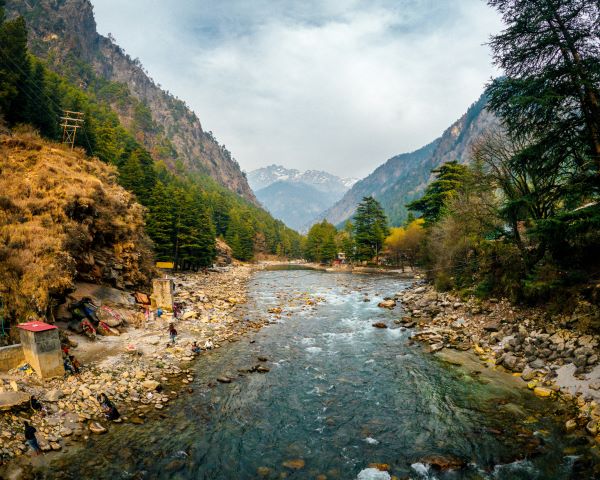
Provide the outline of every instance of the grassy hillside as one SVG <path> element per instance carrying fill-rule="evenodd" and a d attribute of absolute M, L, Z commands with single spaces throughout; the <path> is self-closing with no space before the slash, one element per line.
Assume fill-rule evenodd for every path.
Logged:
<path fill-rule="evenodd" d="M 54 299 L 58 298 L 72 288 L 75 278 L 122 287 L 133 287 L 148 282 L 153 272 L 150 240 L 145 236 L 143 207 L 135 201 L 135 197 L 117 184 L 117 169 L 96 159 L 88 158 L 82 150 L 71 151 L 61 145 L 43 140 L 37 134 L 26 132 L 13 135 L 0 135 L 0 290 L 5 316 L 23 321 L 30 317 L 37 318 L 48 313 Z"/>

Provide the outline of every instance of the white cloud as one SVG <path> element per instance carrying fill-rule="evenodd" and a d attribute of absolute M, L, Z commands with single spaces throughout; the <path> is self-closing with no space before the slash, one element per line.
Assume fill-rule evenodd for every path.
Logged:
<path fill-rule="evenodd" d="M 191 105 L 201 119 L 204 128 L 213 131 L 247 170 L 274 163 L 301 169 L 325 169 L 344 176 L 364 176 L 392 155 L 415 149 L 434 139 L 480 95 L 487 80 L 495 73 L 487 47 L 482 45 L 500 26 L 498 16 L 480 0 L 334 1 L 303 1 L 231 0 L 216 2 L 184 0 L 169 2 L 136 0 L 93 0 L 100 32 L 112 32 L 130 55 L 139 57 L 156 80 Z"/>

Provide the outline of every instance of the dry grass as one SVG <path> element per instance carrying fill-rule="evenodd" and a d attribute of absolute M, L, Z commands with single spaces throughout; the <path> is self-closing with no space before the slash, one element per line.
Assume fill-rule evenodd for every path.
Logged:
<path fill-rule="evenodd" d="M 147 282 L 152 270 L 152 256 L 149 243 L 143 231 L 143 209 L 124 189 L 117 185 L 115 169 L 95 159 L 90 159 L 81 151 L 72 151 L 60 145 L 44 141 L 32 132 L 21 132 L 14 136 L 0 136 L 0 294 L 9 319 L 23 321 L 48 314 L 54 298 L 60 298 L 71 288 L 77 276 L 102 282 L 123 283 L 130 286 Z"/>

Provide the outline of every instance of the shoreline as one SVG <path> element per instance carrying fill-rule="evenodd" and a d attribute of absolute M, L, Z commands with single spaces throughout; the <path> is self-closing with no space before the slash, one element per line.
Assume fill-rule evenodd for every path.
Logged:
<path fill-rule="evenodd" d="M 408 268 L 405 270 L 397 268 L 370 267 L 364 266 L 356 266 L 348 264 L 328 266 L 316 263 L 306 262 L 302 263 L 296 262 L 262 261 L 255 265 L 260 270 L 312 270 L 330 273 L 372 274 L 382 274 L 395 275 L 407 279 L 413 279 L 418 280 L 423 278 L 423 272 L 415 269 Z"/>
<path fill-rule="evenodd" d="M 204 350 L 195 356 L 191 351 L 191 343 L 196 340 L 202 348 L 205 340 L 210 339 L 216 350 L 226 343 L 235 342 L 246 335 L 259 330 L 270 321 L 267 317 L 250 321 L 243 318 L 250 278 L 256 267 L 242 264 L 220 272 L 200 273 L 175 273 L 175 301 L 184 305 L 180 317 L 175 321 L 170 314 L 138 327 L 127 326 L 120 336 L 100 337 L 94 341 L 68 332 L 68 336 L 77 345 L 71 352 L 83 361 L 84 368 L 81 374 L 41 381 L 35 374 L 28 375 L 15 369 L 0 375 L 0 387 L 7 391 L 11 389 L 35 395 L 42 403 L 46 411 L 44 415 L 30 411 L 0 411 L 0 434 L 2 438 L 0 449 L 0 478 L 23 478 L 31 469 L 41 468 L 61 454 L 82 445 L 89 436 L 97 434 L 110 434 L 110 429 L 117 427 L 105 418 L 95 397 L 102 392 L 107 393 L 121 414 L 120 423 L 142 424 L 160 418 L 162 410 L 168 407 L 170 401 L 193 390 L 188 386 L 194 379 L 195 361 L 199 355 L 208 355 L 212 351 Z M 36 435 L 45 455 L 33 456 L 24 441 L 22 421 L 26 417 L 38 431 Z M 175 346 L 168 347 L 168 324 L 174 320 L 178 334 Z"/>
<path fill-rule="evenodd" d="M 549 320 L 544 309 L 519 307 L 504 300 L 491 299 L 484 301 L 472 299 L 463 301 L 450 293 L 437 293 L 431 285 L 414 285 L 396 294 L 395 299 L 404 309 L 403 317 L 394 321 L 404 328 L 414 329 L 409 341 L 422 343 L 428 352 L 453 365 L 452 356 L 468 355 L 486 369 L 513 377 L 522 383 L 516 387 L 529 389 L 533 395 L 555 401 L 563 401 L 577 411 L 564 422 L 564 434 L 584 432 L 595 445 L 600 445 L 600 352 L 598 340 L 592 335 L 580 333 L 563 327 L 570 325 L 569 319 L 559 318 Z"/>
<path fill-rule="evenodd" d="M 32 419 L 47 455 L 33 458 L 22 440 L 22 426 L 12 427 L 5 417 L 14 416 L 4 412 L 0 414 L 0 431 L 5 441 L 5 432 L 18 432 L 1 450 L 12 445 L 18 453 L 0 465 L 0 478 L 26 478 L 30 470 L 42 468 L 63 453 L 80 447 L 92 433 L 88 425 L 97 421 L 108 430 L 115 427 L 103 418 L 95 398 L 96 393 L 107 391 L 121 413 L 123 422 L 138 424 L 159 420 L 171 400 L 192 391 L 188 385 L 194 380 L 195 358 L 188 349 L 193 340 L 212 338 L 216 349 L 228 342 L 234 342 L 270 323 L 269 315 L 250 321 L 243 318 L 249 283 L 253 273 L 265 269 L 263 265 L 242 265 L 223 272 L 174 274 L 176 286 L 176 301 L 186 304 L 176 326 L 179 334 L 175 348 L 166 346 L 169 317 L 146 325 L 145 329 L 130 328 L 120 337 L 103 337 L 94 346 L 101 345 L 105 356 L 93 360 L 79 376 L 47 381 L 20 373 L 17 385 L 38 397 L 51 412 L 45 417 L 35 414 Z M 548 327 L 538 323 L 543 317 L 543 310 L 522 309 L 503 301 L 462 301 L 451 294 L 435 292 L 431 286 L 414 282 L 393 297 L 403 307 L 403 317 L 393 321 L 401 327 L 413 330 L 409 341 L 421 343 L 440 360 L 467 370 L 482 368 L 491 381 L 509 381 L 515 388 L 530 389 L 534 395 L 562 401 L 577 408 L 578 414 L 570 416 L 565 423 L 565 434 L 579 431 L 591 435 L 590 442 L 600 443 L 597 427 L 600 422 L 600 382 L 592 388 L 590 375 L 600 371 L 600 366 L 585 365 L 580 379 L 560 372 L 553 378 L 550 373 L 573 364 L 567 362 L 555 369 L 551 359 L 542 367 L 533 369 L 514 350 L 528 338 L 550 339 L 553 335 L 541 331 Z M 590 341 L 589 336 L 571 333 L 574 344 Z M 134 339 L 139 342 L 134 355 L 123 348 Z M 85 356 L 87 343 L 83 340 L 74 354 Z M 49 394 L 46 398 L 36 393 L 43 389 Z M 568 330 L 555 338 L 569 336 Z M 597 342 L 590 356 L 598 351 Z M 516 337 L 521 343 L 510 341 Z M 200 355 L 211 354 L 204 350 Z"/>

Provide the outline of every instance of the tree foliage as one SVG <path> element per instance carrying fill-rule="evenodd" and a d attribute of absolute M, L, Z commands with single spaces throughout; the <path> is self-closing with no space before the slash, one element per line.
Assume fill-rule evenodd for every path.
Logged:
<path fill-rule="evenodd" d="M 600 2 L 587 0 L 489 0 L 488 3 L 500 11 L 507 28 L 491 39 L 495 62 L 507 75 L 492 82 L 488 89 L 489 107 L 500 116 L 512 136 L 533 139 L 542 145 L 547 157 L 570 163 L 574 174 L 591 174 L 594 178 L 590 180 L 597 186 L 600 163 L 600 45 L 599 41 Z"/>
<path fill-rule="evenodd" d="M 195 268 L 211 264 L 215 256 L 215 239 L 217 235 L 231 241 L 235 258 L 251 261 L 257 253 L 274 254 L 299 258 L 302 254 L 302 237 L 272 217 L 264 210 L 248 202 L 205 175 L 187 173 L 182 165 L 175 173 L 168 171 L 161 159 L 173 155 L 174 147 L 164 138 L 158 137 L 157 147 L 150 153 L 136 139 L 136 135 L 157 134 L 158 130 L 147 106 L 132 96 L 126 85 L 108 81 L 97 75 L 89 65 L 76 61 L 66 63 L 62 76 L 53 72 L 27 52 L 27 29 L 22 17 L 5 22 L 0 0 L 0 114 L 10 128 L 22 123 L 30 123 L 46 138 L 60 140 L 59 122 L 63 109 L 84 112 L 85 124 L 76 137 L 76 146 L 105 162 L 117 166 L 119 183 L 135 194 L 139 202 L 147 208 L 146 219 L 148 233 L 154 242 L 157 259 L 175 261 L 183 268 Z M 130 106 L 134 117 L 133 125 L 129 130 L 123 126 L 113 108 L 122 108 Z"/>
<path fill-rule="evenodd" d="M 426 224 L 433 224 L 441 218 L 444 212 L 444 208 L 449 199 L 455 194 L 457 190 L 464 181 L 468 171 L 467 167 L 455 161 L 450 161 L 435 169 L 431 172 L 436 175 L 436 179 L 428 185 L 423 196 L 407 205 L 408 210 L 420 212 Z"/>
<path fill-rule="evenodd" d="M 357 207 L 355 215 L 353 228 L 355 249 L 354 254 L 354 258 L 361 261 L 369 261 L 376 257 L 377 261 L 383 247 L 383 243 L 389 232 L 388 223 L 386 215 L 378 201 L 371 197 L 364 197 Z"/>
<path fill-rule="evenodd" d="M 312 226 L 308 233 L 305 250 L 305 258 L 310 261 L 321 263 L 328 263 L 335 259 L 337 255 L 338 249 L 336 242 L 337 231 L 335 226 L 325 220 Z"/>
<path fill-rule="evenodd" d="M 385 252 L 388 259 L 393 265 L 403 267 L 406 263 L 413 269 L 416 265 L 422 249 L 422 244 L 425 238 L 424 220 L 420 218 L 411 221 L 404 227 L 395 227 L 390 229 L 390 233 L 385 240 Z"/>

